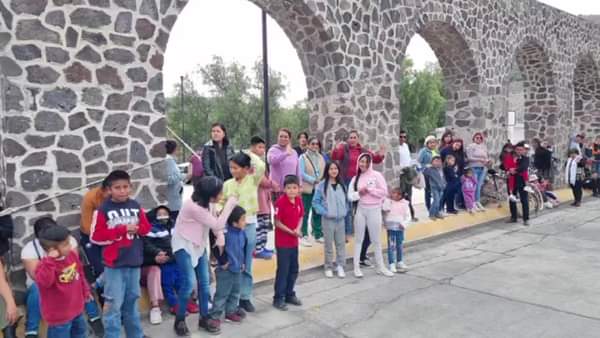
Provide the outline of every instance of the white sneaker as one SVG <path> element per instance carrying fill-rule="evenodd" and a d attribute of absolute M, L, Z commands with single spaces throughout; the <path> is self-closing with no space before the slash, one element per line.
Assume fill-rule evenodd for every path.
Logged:
<path fill-rule="evenodd" d="M 484 211 L 486 210 L 484 206 L 479 202 L 476 202 L 476 206 L 480 211 Z"/>
<path fill-rule="evenodd" d="M 401 261 L 397 263 L 396 267 L 398 272 L 403 273 L 408 271 L 408 266 L 402 261 Z"/>
<path fill-rule="evenodd" d="M 355 268 L 354 271 L 354 276 L 357 278 L 362 278 L 364 276 L 361 270 L 359 269 L 361 268 Z"/>
<path fill-rule="evenodd" d="M 514 203 L 518 202 L 518 200 L 515 195 L 511 195 L 513 194 L 509 195 L 509 201 L 512 202 L 516 202 Z"/>
<path fill-rule="evenodd" d="M 324 242 L 324 238 L 320 238 L 316 240 L 317 242 L 323 244 Z"/>
<path fill-rule="evenodd" d="M 389 270 L 385 268 L 382 268 L 378 270 L 377 273 L 387 277 L 393 277 L 394 275 L 394 273 Z"/>
<path fill-rule="evenodd" d="M 389 269 L 392 273 L 397 273 L 396 266 L 394 264 L 390 264 Z"/>
<path fill-rule="evenodd" d="M 325 276 L 328 278 L 333 278 L 333 273 L 331 269 L 326 269 L 325 272 Z"/>
<path fill-rule="evenodd" d="M 344 269 L 342 266 L 337 266 L 337 276 L 342 279 L 346 277 Z"/>
<path fill-rule="evenodd" d="M 534 190 L 529 186 L 525 186 L 524 188 L 524 192 L 525 191 L 529 193 L 534 193 Z"/>
<path fill-rule="evenodd" d="M 150 323 L 154 325 L 157 325 L 162 323 L 162 316 L 161 311 L 159 307 L 155 307 L 151 309 L 150 314 Z"/>
<path fill-rule="evenodd" d="M 313 245 L 309 238 L 309 237 L 306 236 L 301 239 L 301 245 L 305 247 L 312 247 Z"/>

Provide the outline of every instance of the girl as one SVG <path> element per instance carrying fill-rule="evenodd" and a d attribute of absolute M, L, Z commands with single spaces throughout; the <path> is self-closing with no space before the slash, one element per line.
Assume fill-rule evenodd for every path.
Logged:
<path fill-rule="evenodd" d="M 392 190 L 391 199 L 385 199 L 383 206 L 383 210 L 385 213 L 385 220 L 384 224 L 387 230 L 388 246 L 388 260 L 391 272 L 395 273 L 400 272 L 405 273 L 409 267 L 403 262 L 403 252 L 404 231 L 408 222 L 411 218 L 409 204 L 407 200 L 403 199 L 402 189 L 396 188 Z"/>
<path fill-rule="evenodd" d="M 284 178 L 289 175 L 293 175 L 298 176 L 300 180 L 302 180 L 299 166 L 299 157 L 297 153 L 291 146 L 291 141 L 292 133 L 287 129 L 283 128 L 278 131 L 278 144 L 272 145 L 267 154 L 267 159 L 270 166 L 270 177 L 279 187 L 283 188 Z M 283 193 L 280 191 L 274 191 L 274 200 Z"/>
<path fill-rule="evenodd" d="M 345 224 L 344 220 L 349 210 L 349 205 L 346 196 L 346 189 L 341 178 L 340 171 L 340 165 L 336 162 L 329 162 L 325 168 L 323 181 L 317 185 L 312 203 L 315 212 L 321 216 L 325 241 L 325 275 L 329 278 L 333 277 L 333 247 L 335 243 L 336 257 L 336 270 L 338 278 L 345 278 L 344 266 L 346 261 L 345 252 Z"/>
<path fill-rule="evenodd" d="M 451 147 L 452 147 L 454 136 L 452 131 L 448 130 L 443 133 L 439 147 L 439 151 L 441 152 L 445 149 Z"/>
<path fill-rule="evenodd" d="M 458 212 L 456 209 L 454 204 L 456 196 L 460 190 L 461 184 L 459 177 L 458 171 L 458 167 L 456 164 L 456 158 L 452 155 L 448 155 L 445 160 L 444 169 L 443 169 L 446 182 L 446 189 L 445 187 L 442 203 L 445 203 L 446 207 L 446 212 L 450 214 L 457 214 Z"/>
<path fill-rule="evenodd" d="M 477 186 L 477 179 L 473 175 L 473 170 L 469 167 L 465 168 L 465 173 L 461 179 L 462 183 L 462 191 L 465 203 L 466 208 L 471 215 L 475 210 L 480 211 L 479 209 L 476 209 L 475 202 L 475 197 Z"/>
<path fill-rule="evenodd" d="M 305 208 L 305 213 L 303 218 L 302 231 L 303 236 L 302 243 L 305 246 L 313 246 L 309 239 L 308 228 L 308 222 L 311 211 L 311 206 L 314 193 L 315 187 L 323 178 L 326 164 L 324 157 L 319 151 L 319 142 L 317 138 L 311 137 L 308 143 L 308 147 L 304 153 L 300 156 L 299 163 L 300 171 L 302 174 L 302 197 Z M 323 243 L 323 235 L 321 227 L 321 217 L 313 209 L 312 214 L 312 231 L 314 239 L 318 242 Z"/>
<path fill-rule="evenodd" d="M 230 168 L 233 178 L 225 182 L 223 191 L 224 193 L 224 202 L 227 198 L 236 197 L 239 201 L 239 205 L 246 210 L 246 224 L 244 231 L 246 235 L 247 241 L 245 256 L 245 270 L 241 273 L 240 294 L 240 299 L 239 303 L 241 308 L 248 312 L 254 312 L 255 308 L 251 302 L 253 285 L 252 268 L 253 258 L 253 254 L 256 243 L 256 226 L 257 222 L 258 202 L 257 195 L 260 182 L 264 174 L 265 166 L 255 165 L 251 175 L 250 170 L 253 164 L 249 155 L 240 152 L 234 155 L 230 162 Z"/>
<path fill-rule="evenodd" d="M 195 186 L 191 199 L 184 203 L 177 219 L 173 233 L 172 246 L 177 265 L 182 276 L 181 284 L 178 294 L 178 309 L 174 325 L 175 333 L 179 336 L 188 336 L 190 333 L 185 321 L 186 310 L 193 288 L 193 283 L 197 281 L 198 287 L 200 314 L 199 326 L 212 333 L 220 333 L 220 323 L 209 318 L 208 303 L 210 290 L 209 285 L 209 271 L 208 254 L 206 248 L 210 231 L 215 232 L 217 246 L 224 246 L 224 236 L 223 231 L 226 221 L 237 202 L 236 197 L 229 197 L 218 218 L 213 204 L 222 199 L 223 191 L 223 184 L 221 180 L 215 177 L 209 176 L 201 178 Z"/>
<path fill-rule="evenodd" d="M 394 274 L 386 268 L 383 262 L 382 250 L 380 236 L 382 220 L 382 207 L 383 201 L 388 194 L 386 181 L 382 174 L 372 169 L 372 159 L 370 154 L 361 154 L 358 158 L 358 167 L 357 174 L 351 181 L 349 186 L 348 195 L 349 200 L 353 202 L 358 202 L 354 221 L 355 233 L 354 260 L 354 275 L 358 278 L 362 278 L 363 274 L 360 269 L 360 255 L 365 232 L 367 229 L 371 241 L 375 248 L 375 256 L 378 268 L 378 273 L 391 278 Z"/>
<path fill-rule="evenodd" d="M 511 169 L 517 169 L 516 160 L 512 144 L 508 141 L 503 147 L 500 160 L 502 164 L 502 169 L 508 173 L 507 183 L 509 195 L 509 200 L 514 202 L 518 202 L 518 198 L 514 194 L 516 186 L 516 179 L 515 175 L 510 174 Z"/>

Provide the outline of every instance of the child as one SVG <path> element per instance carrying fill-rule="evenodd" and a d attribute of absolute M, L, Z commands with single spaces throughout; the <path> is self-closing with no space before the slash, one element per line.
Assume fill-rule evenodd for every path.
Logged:
<path fill-rule="evenodd" d="M 300 181 L 298 177 L 293 175 L 289 175 L 284 178 L 284 194 L 279 197 L 275 203 L 275 242 L 277 254 L 277 265 L 273 306 L 279 310 L 286 311 L 287 307 L 286 303 L 298 306 L 303 305 L 294 292 L 294 288 L 299 269 L 298 256 L 298 248 L 299 240 L 302 236 L 301 229 L 301 224 L 304 213 L 304 209 L 300 195 Z"/>
<path fill-rule="evenodd" d="M 466 166 L 464 175 L 461 177 L 462 187 L 462 192 L 464 199 L 466 208 L 469 213 L 473 214 L 476 209 L 475 202 L 475 197 L 477 186 L 477 181 L 473 174 L 472 168 Z"/>
<path fill-rule="evenodd" d="M 424 174 L 428 180 L 432 198 L 432 202 L 429 209 L 429 215 L 432 220 L 439 219 L 443 219 L 444 217 L 440 211 L 443 193 L 446 186 L 446 182 L 444 176 L 441 157 L 436 155 L 432 157 L 431 167 L 425 169 Z"/>
<path fill-rule="evenodd" d="M 84 303 L 91 298 L 90 290 L 84 275 L 83 266 L 77 254 L 73 249 L 70 242 L 70 232 L 64 227 L 56 225 L 43 230 L 39 236 L 40 244 L 47 254 L 38 265 L 35 272 L 35 279 L 40 291 L 42 317 L 48 325 L 47 338 L 80 338 L 87 337 L 87 325 L 83 315 Z"/>
<path fill-rule="evenodd" d="M 136 200 L 130 199 L 131 183 L 129 174 L 121 170 L 112 171 L 107 177 L 106 181 L 111 197 L 105 201 L 95 213 L 95 219 L 91 231 L 91 239 L 94 243 L 103 246 L 102 254 L 105 267 L 103 275 L 104 283 L 104 296 L 105 300 L 104 313 L 105 338 L 120 338 L 122 318 L 126 333 L 128 337 L 142 337 L 143 335 L 137 302 L 140 296 L 140 268 L 143 262 L 143 241 L 141 237 L 146 235 L 150 230 L 151 226 L 147 219 L 144 211 Z"/>
<path fill-rule="evenodd" d="M 269 178 L 268 170 L 265 169 L 265 173 L 261 179 L 258 190 L 258 200 L 257 223 L 256 235 L 255 258 L 268 260 L 272 258 L 274 252 L 266 247 L 269 231 L 273 229 L 271 218 L 271 209 L 272 205 L 271 194 L 273 190 L 279 190 L 277 183 Z M 265 162 L 263 160 L 265 153 L 265 141 L 261 138 L 255 135 L 251 140 L 250 156 L 253 163 Z"/>
<path fill-rule="evenodd" d="M 324 237 L 325 263 L 325 275 L 329 278 L 333 278 L 333 248 L 335 243 L 336 255 L 336 270 L 338 278 L 345 278 L 344 266 L 346 262 L 345 249 L 345 217 L 349 210 L 349 205 L 346 194 L 346 189 L 341 178 L 340 172 L 340 168 L 337 162 L 330 162 L 325 166 L 323 181 L 317 185 L 312 202 L 312 206 L 315 212 L 321 216 Z"/>
<path fill-rule="evenodd" d="M 218 266 L 215 271 L 216 275 L 216 292 L 214 296 L 214 302 L 211 310 L 210 315 L 213 320 L 219 321 L 224 310 L 226 321 L 237 323 L 241 322 L 245 316 L 245 312 L 237 306 L 240 299 L 240 292 L 241 274 L 244 269 L 247 241 L 246 235 L 244 231 L 246 224 L 246 212 L 242 207 L 238 206 L 233 209 L 228 219 L 227 231 L 225 235 L 225 246 L 222 251 L 217 253 Z"/>
<path fill-rule="evenodd" d="M 383 204 L 382 210 L 385 212 L 384 224 L 387 230 L 388 246 L 388 260 L 390 267 L 390 271 L 403 273 L 407 271 L 408 267 L 403 261 L 403 252 L 404 231 L 408 222 L 411 218 L 409 204 L 407 200 L 403 199 L 403 194 L 400 188 L 396 188 L 392 190 L 391 199 L 386 198 Z"/>
<path fill-rule="evenodd" d="M 569 157 L 567 161 L 565 177 L 572 190 L 574 197 L 574 201 L 570 206 L 580 207 L 582 198 L 583 173 L 583 169 L 585 165 L 585 162 L 577 149 L 572 149 L 568 151 Z"/>
<path fill-rule="evenodd" d="M 454 204 L 456 195 L 460 190 L 461 183 L 458 174 L 458 168 L 456 164 L 456 158 L 452 155 L 448 154 L 446 157 L 445 163 L 443 171 L 444 173 L 444 177 L 447 183 L 443 195 L 443 199 L 441 207 L 443 210 L 443 206 L 445 203 L 447 213 L 452 214 L 457 214 L 458 212 L 456 209 Z"/>
<path fill-rule="evenodd" d="M 507 183 L 509 195 L 509 200 L 515 202 L 519 201 L 515 194 L 516 183 L 516 179 L 515 175 L 510 174 L 511 169 L 516 169 L 517 165 L 516 162 L 516 158 L 512 144 L 509 142 L 504 145 L 502 151 L 501 158 L 500 158 L 502 166 L 501 169 L 508 173 Z"/>
<path fill-rule="evenodd" d="M 253 280 L 252 272 L 253 254 L 256 243 L 256 229 L 258 205 L 257 194 L 259 184 L 265 172 L 265 164 L 261 161 L 252 163 L 251 157 L 244 153 L 237 153 L 230 159 L 230 171 L 233 177 L 225 182 L 223 188 L 223 201 L 228 198 L 233 196 L 238 199 L 238 204 L 246 210 L 246 225 L 244 230 L 248 241 L 245 258 L 245 268 L 241 275 L 240 302 L 239 306 L 247 312 L 254 312 L 255 308 L 251 301 L 252 300 Z"/>

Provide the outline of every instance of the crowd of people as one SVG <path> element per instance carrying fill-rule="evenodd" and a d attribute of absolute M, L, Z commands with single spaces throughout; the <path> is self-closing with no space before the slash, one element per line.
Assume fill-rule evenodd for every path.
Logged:
<path fill-rule="evenodd" d="M 88 325 L 98 337 L 119 338 L 123 326 L 127 337 L 144 337 L 138 305 L 142 285 L 147 288 L 151 307 L 149 315 L 151 324 L 162 323 L 162 304 L 175 316 L 174 331 L 177 336 L 190 336 L 185 318 L 188 313 L 199 313 L 198 328 L 213 334 L 220 333 L 222 320 L 238 323 L 255 310 L 253 298 L 253 260 L 278 258 L 274 284 L 273 307 L 283 311 L 302 304 L 294 289 L 299 269 L 299 245 L 308 246 L 323 243 L 324 273 L 327 278 L 345 278 L 346 246 L 350 238 L 354 238 L 353 273 L 356 278 L 363 278 L 362 268 L 373 266 L 366 252 L 373 245 L 377 273 L 389 277 L 409 270 L 403 258 L 404 230 L 417 220 L 412 202 L 414 188 L 423 188 L 430 219 L 439 220 L 462 209 L 470 213 L 485 212 L 481 197 L 487 171 L 493 165 L 482 133 L 476 133 L 468 145 L 448 131 L 438 140 L 433 136 L 427 137 L 416 158 L 412 159 L 407 132 L 401 131 L 399 137 L 399 185 L 389 189 L 387 179 L 372 166 L 384 162 L 387 150 L 383 145 L 375 153 L 361 145 L 358 132 L 353 131 L 329 152 L 324 151 L 319 140 L 304 133 L 299 134 L 297 147 L 292 146 L 292 131 L 279 129 L 276 143 L 267 150 L 265 140 L 255 135 L 250 141 L 250 149 L 236 152 L 229 142 L 225 126 L 217 123 L 211 127 L 211 140 L 193 154 L 187 174 L 181 173 L 176 162 L 178 143 L 166 141 L 167 203 L 146 212 L 131 196 L 131 180 L 127 171 L 112 171 L 100 185 L 87 192 L 82 202 L 79 240 L 51 218 L 38 219 L 34 225 L 34 239 L 23 247 L 21 258 L 27 274 L 26 338 L 38 337 L 41 318 L 48 324 L 48 337 L 86 337 Z M 552 181 L 552 148 L 535 139 L 533 152 L 524 141 L 504 146 L 499 159 L 500 168 L 506 172 L 511 221 L 517 222 L 517 203 L 521 202 L 523 222 L 528 225 L 528 184 L 532 153 L 537 175 Z M 600 197 L 600 138 L 587 146 L 584 135 L 578 135 L 569 146 L 569 157 L 565 167 L 565 176 L 574 193 L 574 206 L 580 206 L 587 169 L 596 197 Z M 8 322 L 17 321 L 16 307 L 5 277 L 0 274 L 0 293 Z M 382 224 L 387 233 L 387 262 L 383 256 L 381 238 Z M 182 193 L 185 182 L 193 183 L 193 194 L 184 201 Z M 267 246 L 268 233 L 275 230 L 274 251 Z"/>

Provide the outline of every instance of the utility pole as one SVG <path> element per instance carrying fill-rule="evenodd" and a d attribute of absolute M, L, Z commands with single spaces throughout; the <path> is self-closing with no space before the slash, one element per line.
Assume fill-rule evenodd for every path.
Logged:
<path fill-rule="evenodd" d="M 270 145 L 270 133 L 270 125 L 269 92 L 269 74 L 268 57 L 267 24 L 267 14 L 265 10 L 262 10 L 262 30 L 263 64 L 263 108 L 264 116 L 265 138 L 267 149 Z"/>
<path fill-rule="evenodd" d="M 185 132 L 185 125 L 184 104 L 184 76 L 180 76 L 180 82 L 181 80 L 180 89 L 180 98 L 181 100 L 180 104 L 181 120 L 182 134 L 182 138 L 184 142 L 186 141 Z M 182 147 L 182 158 L 181 162 L 184 162 L 186 157 L 185 156 L 185 147 Z"/>

